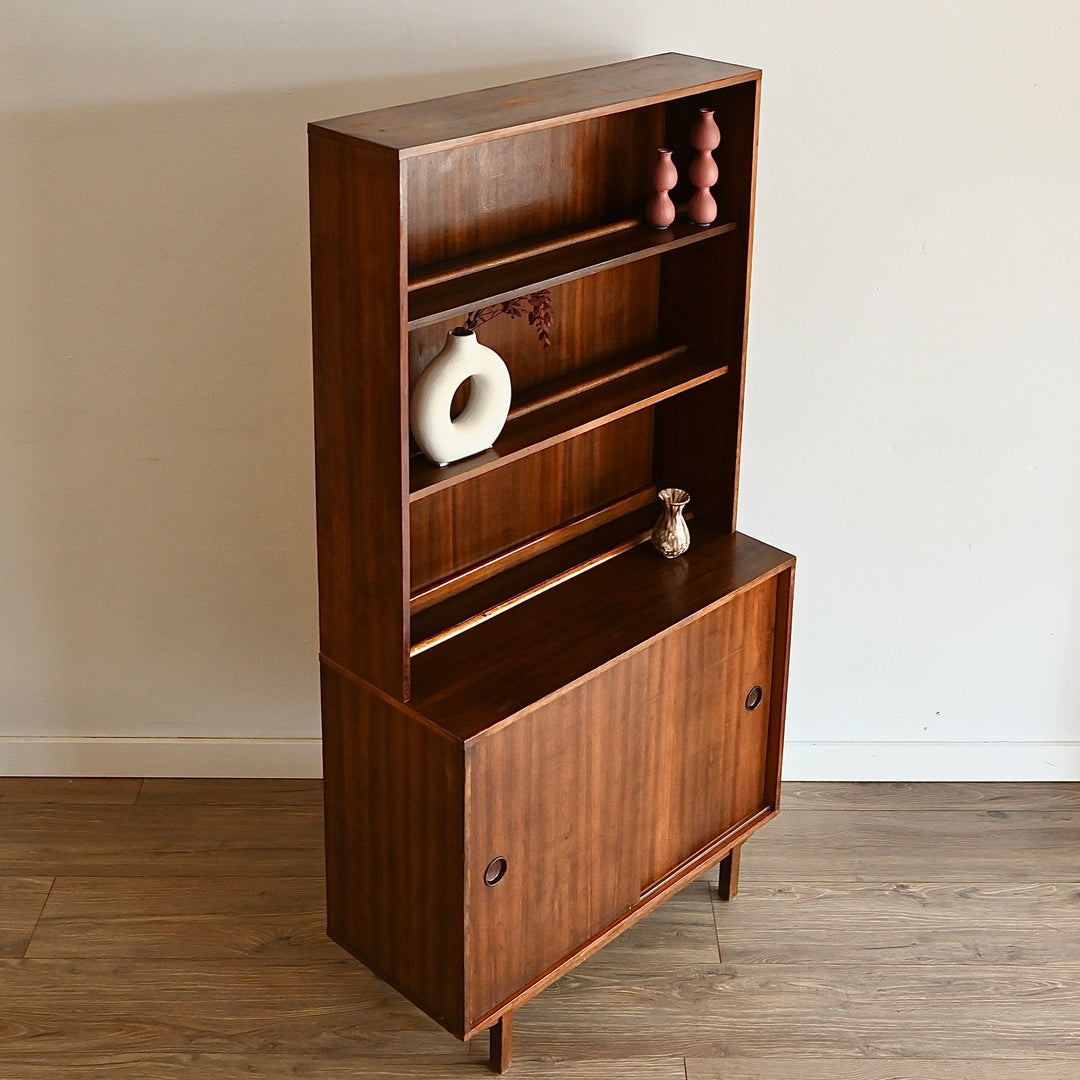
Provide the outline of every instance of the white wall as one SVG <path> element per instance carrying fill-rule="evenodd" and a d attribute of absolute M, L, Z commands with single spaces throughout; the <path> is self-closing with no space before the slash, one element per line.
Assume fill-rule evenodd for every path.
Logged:
<path fill-rule="evenodd" d="M 788 776 L 830 778 L 1080 778 L 1080 426 L 1073 420 L 1080 400 L 1080 72 L 1080 4 L 1060 2 L 775 2 L 554 0 L 526 7 L 489 0 L 98 0 L 0 3 L 0 773 L 302 773 L 318 770 L 317 652 L 304 127 L 308 120 L 671 49 L 765 68 L 741 526 L 800 555 L 789 711 Z"/>

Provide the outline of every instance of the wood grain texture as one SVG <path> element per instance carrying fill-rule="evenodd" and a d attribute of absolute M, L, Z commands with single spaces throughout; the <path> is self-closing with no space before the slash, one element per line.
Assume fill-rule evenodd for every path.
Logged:
<path fill-rule="evenodd" d="M 532 710 L 466 743 L 466 940 L 467 1014 L 475 1025 L 516 999 L 518 988 L 540 986 L 571 965 L 580 946 L 637 917 L 644 904 L 683 886 L 687 866 L 706 856 L 738 826 L 748 833 L 766 819 L 765 778 L 777 576 L 769 576 L 727 603 L 661 637 Z M 765 688 L 759 710 L 749 714 L 743 703 L 754 684 Z M 485 869 L 500 863 L 505 872 L 495 884 L 486 881 Z"/>
<path fill-rule="evenodd" d="M 714 914 L 722 959 L 733 964 L 805 964 L 834 962 L 840 940 L 845 960 L 864 963 L 951 964 L 967 962 L 984 965 L 1080 963 L 1080 883 L 856 883 L 801 882 L 784 885 L 751 884 L 743 888 L 745 904 L 729 906 L 717 902 Z"/>
<path fill-rule="evenodd" d="M 14 877 L 0 876 L 0 957 L 21 957 L 29 942 L 53 883 L 53 879 L 48 877 Z"/>
<path fill-rule="evenodd" d="M 236 1080 L 255 1076 L 262 1080 L 463 1080 L 491 1075 L 477 1050 L 461 1049 L 439 1055 L 438 1060 L 425 1060 L 420 1053 L 346 1055 L 314 1045 L 301 1054 L 273 1051 L 251 1054 L 212 1052 L 117 1052 L 0 1055 L 0 1069 L 5 1080 L 68 1080 L 72 1077 L 91 1077 L 97 1080 Z M 518 1080 L 686 1080 L 682 1058 L 649 1058 L 600 1062 L 542 1059 L 523 1061 L 518 1057 L 511 1073 Z"/>
<path fill-rule="evenodd" d="M 642 260 L 651 260 L 731 234 L 736 230 L 736 222 L 721 220 L 703 228 L 678 219 L 669 231 L 660 231 L 644 225 L 533 255 L 525 255 L 519 260 L 469 272 L 458 278 L 444 280 L 413 290 L 408 300 L 408 327 L 414 329 L 442 322 L 469 311 L 541 289 L 550 289 L 583 277 L 617 269 Z"/>
<path fill-rule="evenodd" d="M 1080 1060 L 1080 1035 L 1074 1018 L 1080 1011 L 1080 966 L 1073 964 L 996 967 L 973 965 L 898 965 L 833 963 L 802 965 L 721 965 L 698 972 L 636 981 L 632 992 L 620 978 L 595 978 L 585 964 L 517 1013 L 518 1047 L 558 1045 L 563 1053 L 602 1060 L 607 1055 L 668 1054 L 690 1057 L 874 1057 L 915 1058 L 928 1056 Z M 590 1013 L 588 1024 L 570 1024 L 570 1016 Z"/>
<path fill-rule="evenodd" d="M 779 574 L 777 579 L 774 633 L 773 666 L 771 676 L 772 691 L 769 702 L 769 717 L 768 752 L 764 770 L 767 804 L 778 809 L 781 790 L 782 764 L 785 737 L 788 682 L 794 601 L 794 564 Z"/>
<path fill-rule="evenodd" d="M 746 536 L 712 532 L 699 525 L 692 529 L 691 549 L 678 560 L 667 561 L 643 544 L 571 581 L 534 598 L 492 621 L 462 634 L 414 658 L 415 708 L 459 737 L 470 736 L 558 690 L 647 641 L 792 563 L 790 556 Z M 487 667 L 479 672 L 471 658 L 484 655 Z"/>
<path fill-rule="evenodd" d="M 209 1052 L 260 1055 L 281 1052 L 303 1055 L 315 1047 L 338 1056 L 360 1052 L 369 1037 L 357 1020 L 375 1012 L 384 1017 L 380 1043 L 387 1056 L 410 1054 L 460 1058 L 444 1031 L 419 1013 L 393 989 L 345 956 L 338 961 L 230 960 L 203 961 L 173 960 L 0 960 L 0 985 L 5 990 L 0 1054 L 38 1053 L 46 1043 L 55 1055 L 73 1052 Z"/>
<path fill-rule="evenodd" d="M 413 649 L 420 642 L 481 612 L 505 608 L 513 598 L 535 594 L 544 584 L 565 578 L 579 568 L 586 568 L 609 554 L 613 556 L 648 537 L 656 520 L 656 492 L 650 485 L 542 534 L 488 560 L 434 584 L 411 599 Z"/>
<path fill-rule="evenodd" d="M 964 1060 L 849 1060 L 832 1058 L 826 1061 L 803 1058 L 750 1060 L 731 1058 L 704 1060 L 691 1058 L 686 1061 L 686 1080 L 776 1080 L 781 1077 L 797 1077 L 801 1080 L 1071 1080 L 1076 1071 L 1076 1063 L 1066 1060 L 1031 1060 L 1015 1059 L 996 1061 L 984 1059 Z"/>
<path fill-rule="evenodd" d="M 550 347 L 543 349 L 527 319 L 499 317 L 480 326 L 478 340 L 498 353 L 507 365 L 516 401 L 528 398 L 530 389 L 627 353 L 656 344 L 658 335 L 658 286 L 661 260 L 643 260 L 561 285 L 550 290 L 554 316 Z M 445 345 L 448 333 L 462 322 L 458 316 L 409 333 L 410 376 L 414 380 Z M 604 318 L 596 318 L 598 311 L 604 311 Z"/>
<path fill-rule="evenodd" d="M 407 164 L 410 269 L 417 268 L 550 233 L 571 232 L 597 223 L 638 216 L 648 193 L 648 169 L 657 146 L 662 144 L 664 120 L 662 105 L 643 110 L 611 114 L 412 158 Z"/>
<path fill-rule="evenodd" d="M 1064 811 L 898 811 L 887 813 L 785 810 L 757 844 L 743 853 L 743 883 L 809 881 L 904 881 L 975 882 L 992 881 L 1004 862 L 1008 864 L 1010 882 L 1080 881 L 1080 814 Z M 933 835 L 934 844 L 922 844 L 923 837 Z"/>
<path fill-rule="evenodd" d="M 0 777 L 0 803 L 69 803 L 83 805 L 92 803 L 126 805 L 134 803 L 139 796 L 142 780 L 135 778 L 74 778 Z"/>
<path fill-rule="evenodd" d="M 685 1075 L 694 1080 L 1073 1080 L 1079 1060 L 1080 964 L 1076 958 L 1080 875 L 1018 881 L 1015 844 L 996 845 L 995 827 L 1004 819 L 1015 837 L 1042 830 L 1052 801 L 1052 829 L 1036 853 L 1048 866 L 1077 854 L 1066 820 L 1080 827 L 1080 809 L 1061 809 L 1062 786 L 974 786 L 965 808 L 962 785 L 950 785 L 947 812 L 903 810 L 940 794 L 885 785 L 829 789 L 838 805 L 864 799 L 873 810 L 788 810 L 744 846 L 739 900 L 730 905 L 714 902 L 715 873 L 697 880 L 515 1014 L 515 1077 L 557 1080 L 672 1080 Z M 343 957 L 130 957 L 131 945 L 164 913 L 163 936 L 184 937 L 168 913 L 170 889 L 188 918 L 215 909 L 222 919 L 207 937 L 207 952 L 226 939 L 247 940 L 255 918 L 282 913 L 282 895 L 299 911 L 313 901 L 318 872 L 290 884 L 240 869 L 218 880 L 219 859 L 177 860 L 180 876 L 148 882 L 101 862 L 84 881 L 105 931 L 92 937 L 99 956 L 0 961 L 0 1075 L 6 1080 L 144 1080 L 239 1080 L 240 1076 L 444 1080 L 486 1073 L 487 1038 L 462 1046 L 363 967 Z M 178 833 L 157 833 L 140 816 L 148 809 L 179 820 L 188 852 L 211 853 L 260 831 L 280 845 L 275 861 L 266 850 L 251 861 L 253 869 L 294 864 L 297 832 L 282 826 L 278 809 L 245 803 L 241 781 L 234 800 L 218 789 L 226 813 L 205 805 L 204 781 L 174 781 L 168 807 L 106 806 L 109 831 L 127 836 L 124 859 L 151 865 L 178 857 L 151 846 Z M 41 806 L 26 789 L 20 813 L 33 813 L 39 889 L 54 875 L 71 880 L 89 857 L 71 840 L 80 808 Z M 884 868 L 865 882 L 835 874 L 810 876 L 860 833 L 879 839 L 882 818 L 919 823 L 877 847 Z M 978 881 L 937 880 L 925 872 L 948 866 L 948 859 L 927 860 L 942 841 L 955 855 L 960 817 L 975 827 L 961 836 L 994 856 Z M 802 881 L 762 880 L 753 870 L 788 817 L 797 817 L 806 850 L 792 866 Z M 981 808 L 1000 797 L 1029 802 L 1034 808 L 996 817 Z M 87 788 L 85 838 L 101 834 L 100 808 Z M 0 855 L 0 899 L 11 882 L 7 846 Z M 309 862 L 319 860 L 321 831 L 308 833 Z M 16 815 L 0 820 L 0 844 L 9 844 Z M 47 931 L 77 938 L 79 923 L 65 933 L 58 917 Z"/>
<path fill-rule="evenodd" d="M 1020 810 L 1071 811 L 1080 809 L 1080 783 L 1047 783 L 872 782 L 847 783 L 786 781 L 782 784 L 784 809 L 881 811 L 888 812 L 900 810 L 974 812 L 993 810 L 1015 811 Z"/>
<path fill-rule="evenodd" d="M 679 486 L 690 492 L 695 515 L 731 531 L 735 526 L 734 504 L 743 364 L 732 327 L 742 322 L 737 278 L 746 269 L 738 263 L 739 237 L 726 234 L 706 243 L 674 252 L 663 261 L 661 287 L 661 325 L 696 353 L 712 356 L 731 370 L 728 378 L 698 388 L 662 404 L 656 409 L 655 470 L 658 486 Z"/>
<path fill-rule="evenodd" d="M 503 245 L 479 251 L 473 256 L 452 259 L 435 267 L 426 266 L 416 271 L 409 271 L 408 289 L 412 291 L 429 285 L 459 277 L 464 273 L 510 263 L 522 258 L 574 245 L 586 240 L 608 235 L 636 227 L 640 222 L 634 217 L 607 219 L 600 224 L 569 231 L 560 231 L 542 236 L 532 241 L 516 240 Z"/>
<path fill-rule="evenodd" d="M 717 367 L 709 357 L 681 356 L 658 364 L 630 372 L 620 378 L 583 390 L 509 420 L 492 447 L 480 455 L 446 466 L 434 465 L 420 454 L 410 460 L 410 499 L 415 500 L 428 492 L 453 484 L 458 484 L 593 431 L 671 399 L 726 375 L 727 367 Z"/>
<path fill-rule="evenodd" d="M 26 955 L 36 958 L 72 958 L 205 959 L 253 957 L 293 959 L 341 959 L 341 949 L 326 937 L 325 881 L 321 878 L 260 877 L 62 877 L 56 881 L 34 933 L 33 946 Z"/>
<path fill-rule="evenodd" d="M 491 736 L 475 740 L 467 747 L 466 940 L 467 1012 L 474 1023 L 633 906 L 639 900 L 642 871 L 638 855 L 644 823 L 640 817 L 641 733 L 639 717 L 611 709 L 611 701 L 625 701 L 632 682 L 631 664 L 617 665 Z M 506 876 L 494 886 L 485 885 L 484 868 L 498 856 L 507 860 Z"/>
<path fill-rule="evenodd" d="M 322 653 L 396 698 L 408 698 L 407 581 L 407 515 L 402 498 L 407 470 L 407 353 L 404 328 L 403 240 L 400 227 L 401 179 L 396 161 L 388 161 L 360 144 L 346 145 L 313 134 L 309 141 L 309 166 L 317 522 L 320 608 L 320 646 Z M 378 463 L 378 468 L 358 468 L 360 463 Z"/>
<path fill-rule="evenodd" d="M 330 936 L 389 981 L 460 1038 L 465 1031 L 463 933 L 464 756 L 462 746 L 325 666 L 322 672 L 327 868 L 327 925 Z"/>
<path fill-rule="evenodd" d="M 728 85 L 760 79 L 760 70 L 674 53 L 670 53 L 568 73 L 337 118 L 312 125 L 313 130 L 350 141 L 364 138 L 404 158 L 453 146 L 504 137 L 514 129 L 526 131 L 616 111 L 642 107 L 681 96 L 691 86 L 702 92 Z"/>
<path fill-rule="evenodd" d="M 638 980 L 693 974 L 716 967 L 719 963 L 715 924 L 712 916 L 712 893 L 716 886 L 718 872 L 714 869 L 689 882 L 685 888 L 668 899 L 650 915 L 635 925 L 614 943 L 594 954 L 581 968 L 591 977 L 616 981 L 633 971 L 633 985 Z M 541 995 L 528 1007 L 533 1011 L 539 1009 L 545 995 Z M 563 978 L 571 980 L 576 976 L 572 973 Z"/>
<path fill-rule="evenodd" d="M 435 491 L 412 505 L 412 587 L 414 591 L 482 561 L 650 484 L 651 413 L 639 412 L 600 429 L 517 460 L 497 470 L 476 476 L 471 482 Z"/>
<path fill-rule="evenodd" d="M 323 875 L 321 806 L 260 807 L 257 814 L 238 813 L 236 807 L 192 805 L 179 812 L 175 805 L 136 804 L 132 806 L 0 804 L 0 865 L 6 875 L 52 875 L 61 864 L 66 875 L 286 876 L 315 877 Z"/>
<path fill-rule="evenodd" d="M 640 839 L 642 889 L 649 887 L 713 839 L 766 807 L 764 772 L 767 750 L 776 578 L 770 576 L 709 615 L 676 629 L 630 659 L 627 665 L 635 685 L 643 688 L 640 698 L 644 747 L 640 760 L 648 763 L 641 778 L 642 828 Z M 748 692 L 755 684 L 763 687 L 765 697 L 758 709 L 749 714 L 743 705 Z"/>
<path fill-rule="evenodd" d="M 271 779 L 244 778 L 236 779 L 196 779 L 148 778 L 143 782 L 138 801 L 145 803 L 161 803 L 179 805 L 280 806 L 303 805 L 321 807 L 323 786 L 320 779 L 283 778 Z"/>

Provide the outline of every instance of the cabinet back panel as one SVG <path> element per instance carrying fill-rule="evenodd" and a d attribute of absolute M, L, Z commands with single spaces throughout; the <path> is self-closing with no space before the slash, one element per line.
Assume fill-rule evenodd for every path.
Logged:
<path fill-rule="evenodd" d="M 691 495 L 693 512 L 722 527 L 734 530 L 740 438 L 741 395 L 743 378 L 742 349 L 745 318 L 745 264 L 740 253 L 744 230 L 674 252 L 664 260 L 661 281 L 661 327 L 678 327 L 682 342 L 730 367 L 729 377 L 687 392 L 658 405 L 656 421 L 656 476 L 658 484 L 684 487 Z"/>
<path fill-rule="evenodd" d="M 461 925 L 464 758 L 460 747 L 340 674 L 324 666 L 321 673 L 326 827 L 328 931 L 332 937 L 455 1033 L 462 1034 L 463 929 Z"/>
<path fill-rule="evenodd" d="M 629 494 L 652 482 L 652 409 L 647 409 L 421 499 L 411 506 L 412 588 L 413 592 Z"/>
<path fill-rule="evenodd" d="M 453 148 L 407 160 L 409 269 L 413 269 L 543 235 L 578 229 L 626 217 L 640 217 L 649 189 L 649 173 L 664 130 L 663 106 L 650 107 L 524 133 L 513 137 Z"/>
<path fill-rule="evenodd" d="M 672 101 L 666 105 L 665 130 L 666 145 L 672 147 L 680 178 L 671 195 L 677 204 L 686 201 L 692 192 L 688 177 L 689 165 L 695 153 L 690 143 L 690 130 L 699 117 L 701 108 L 712 108 L 722 141 L 713 154 L 719 173 L 717 184 L 711 189 L 718 206 L 718 220 L 735 220 L 748 225 L 752 192 L 756 106 L 758 82 L 754 81 Z"/>
<path fill-rule="evenodd" d="M 644 260 L 554 287 L 551 292 L 554 315 L 550 348 L 544 349 L 526 318 L 499 317 L 481 327 L 476 334 L 480 342 L 498 353 L 509 368 L 514 393 L 654 341 L 657 334 L 660 260 Z M 463 315 L 409 333 L 410 373 L 414 379 L 446 343 L 447 334 L 464 321 Z"/>

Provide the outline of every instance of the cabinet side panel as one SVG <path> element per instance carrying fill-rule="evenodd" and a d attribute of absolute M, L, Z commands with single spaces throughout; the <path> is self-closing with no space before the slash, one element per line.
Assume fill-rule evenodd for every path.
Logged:
<path fill-rule="evenodd" d="M 446 738 L 377 695 L 324 666 L 322 678 L 328 932 L 330 936 L 452 1032 L 463 1037 L 463 753 L 461 744 Z"/>
<path fill-rule="evenodd" d="M 321 650 L 337 663 L 399 699 L 408 697 L 407 584 L 408 579 L 405 398 L 400 184 L 398 162 L 364 149 L 313 136 L 309 143 L 316 464 Z"/>
<path fill-rule="evenodd" d="M 790 651 L 790 644 L 794 594 L 794 564 L 779 575 L 777 582 L 775 618 L 776 622 L 772 682 L 773 689 L 770 712 L 769 749 L 765 777 L 767 802 L 774 808 L 779 808 Z"/>
<path fill-rule="evenodd" d="M 631 705 L 634 695 L 630 665 L 617 665 L 539 709 L 471 742 L 467 751 L 466 931 L 467 951 L 467 1013 L 472 1024 L 628 911 L 639 899 L 639 821 L 642 777 L 640 716 Z M 493 886 L 484 883 L 485 868 L 496 858 L 506 859 L 505 877 Z"/>
<path fill-rule="evenodd" d="M 747 353 L 756 189 L 756 182 L 761 80 L 757 79 L 733 88 L 732 93 L 724 98 L 725 106 L 718 111 L 717 121 L 727 130 L 727 144 L 718 164 L 729 177 L 724 196 L 735 209 L 735 217 L 743 227 L 736 235 L 740 248 L 737 272 L 730 283 L 732 301 L 736 306 L 737 315 L 732 324 L 736 350 L 741 360 L 739 371 L 739 405 L 734 433 L 734 451 L 732 529 L 736 524 L 741 456 L 741 441 Z"/>

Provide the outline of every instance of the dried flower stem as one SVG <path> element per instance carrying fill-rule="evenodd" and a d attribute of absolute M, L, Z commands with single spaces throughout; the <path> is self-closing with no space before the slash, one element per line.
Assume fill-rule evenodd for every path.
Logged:
<path fill-rule="evenodd" d="M 463 325 L 464 329 L 474 331 L 481 325 L 501 315 L 508 315 L 511 319 L 527 315 L 529 325 L 534 326 L 540 342 L 546 350 L 551 344 L 550 331 L 553 321 L 553 312 L 550 291 L 543 289 L 479 309 L 468 314 Z"/>

